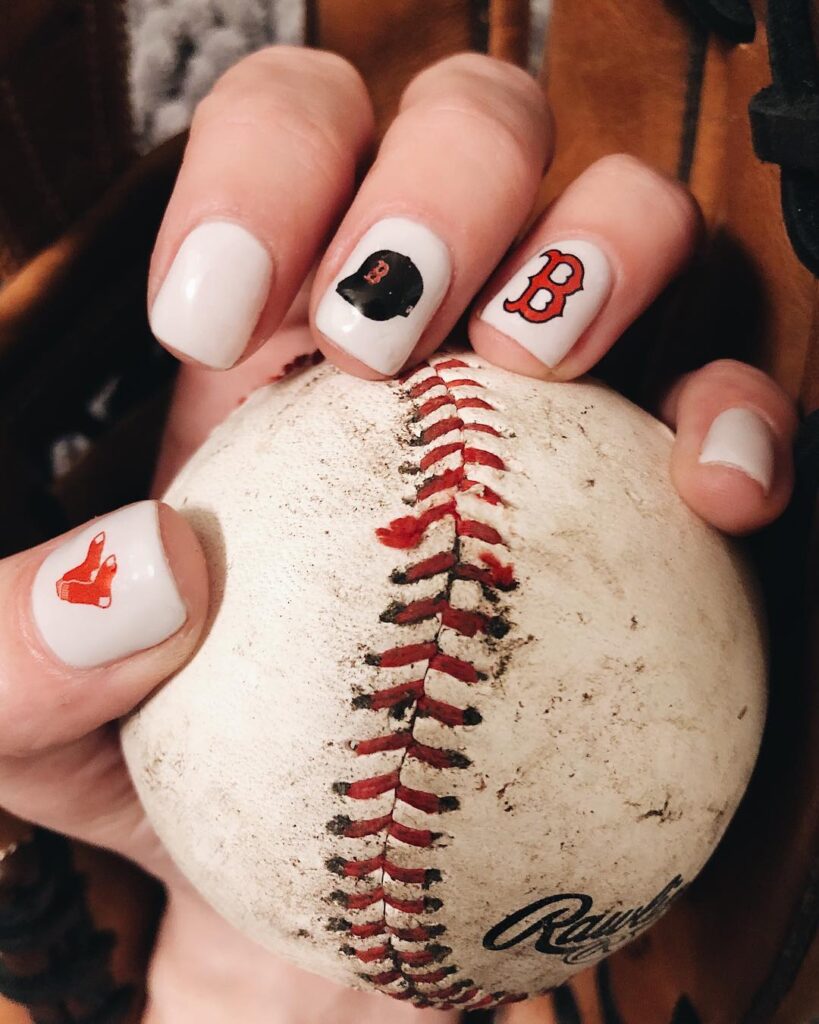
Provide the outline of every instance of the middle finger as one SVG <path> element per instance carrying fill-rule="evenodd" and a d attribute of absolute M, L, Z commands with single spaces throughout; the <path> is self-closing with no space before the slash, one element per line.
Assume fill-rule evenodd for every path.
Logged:
<path fill-rule="evenodd" d="M 317 271 L 311 305 L 320 348 L 343 369 L 364 377 L 396 374 L 404 365 L 426 357 L 443 341 L 482 283 L 510 245 L 531 211 L 551 144 L 551 122 L 541 88 L 520 69 L 487 57 L 463 55 L 445 60 L 422 73 L 407 87 L 399 114 L 384 138 L 378 157 Z"/>

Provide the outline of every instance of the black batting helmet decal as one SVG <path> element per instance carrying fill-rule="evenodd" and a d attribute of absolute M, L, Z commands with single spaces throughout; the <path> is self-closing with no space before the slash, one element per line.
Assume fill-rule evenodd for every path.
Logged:
<path fill-rule="evenodd" d="M 369 255 L 357 271 L 340 281 L 335 289 L 344 299 L 359 310 L 366 318 L 376 321 L 385 321 L 399 315 L 407 318 L 417 304 L 423 294 L 423 281 L 419 270 L 408 256 L 389 250 L 379 250 Z"/>

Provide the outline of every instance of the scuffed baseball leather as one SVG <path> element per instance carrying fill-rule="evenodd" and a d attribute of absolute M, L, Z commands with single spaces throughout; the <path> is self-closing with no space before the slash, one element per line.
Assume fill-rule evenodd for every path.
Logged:
<path fill-rule="evenodd" d="M 76 43 L 78 1 L 28 0 L 0 10 L 0 68 L 12 76 L 26 125 L 33 124 L 52 188 L 49 199 L 24 157 L 6 113 L 0 123 L 0 276 L 6 284 L 0 295 L 0 470 L 16 484 L 3 492 L 1 535 L 7 552 L 37 542 L 49 533 L 144 492 L 150 469 L 146 428 L 159 422 L 168 392 L 141 395 L 131 409 L 56 488 L 45 480 L 33 445 L 83 382 L 78 371 L 66 388 L 66 369 L 75 357 L 112 359 L 111 331 L 127 323 L 126 350 L 139 355 L 151 344 L 144 313 L 144 277 L 153 231 L 170 188 L 178 152 L 136 164 L 130 150 L 119 2 L 96 0 L 103 30 L 95 49 L 104 85 L 105 130 L 94 131 L 85 52 Z M 700 262 L 615 350 L 605 367 L 610 380 L 640 382 L 631 392 L 646 395 L 651 384 L 716 355 L 735 355 L 767 368 L 808 413 L 819 408 L 819 353 L 816 282 L 795 259 L 781 225 L 777 166 L 761 164 L 753 154 L 746 108 L 751 96 L 769 83 L 762 3 L 758 3 L 755 41 L 738 47 L 705 32 L 680 3 L 555 0 L 549 58 L 551 95 L 558 123 L 557 161 L 543 188 L 544 204 L 598 155 L 617 150 L 632 152 L 670 174 L 687 176 L 704 209 L 709 244 Z M 770 747 L 740 823 L 699 887 L 644 941 L 617 955 L 602 972 L 580 976 L 568 992 L 515 1008 L 515 1024 L 581 1021 L 585 1024 L 758 1024 L 801 1024 L 819 1014 L 819 949 L 811 912 L 819 811 L 815 803 L 819 717 L 815 703 L 816 649 L 779 679 L 778 741 Z M 459 0 L 432 5 L 426 0 L 314 0 L 309 4 L 311 43 L 333 47 L 356 61 L 374 90 L 382 124 L 394 109 L 401 89 L 415 70 L 449 52 L 472 46 L 523 62 L 526 0 Z M 816 590 L 808 590 L 807 620 L 781 639 L 799 653 L 805 637 L 818 635 Z M 781 583 L 785 600 L 801 600 L 818 567 L 813 539 L 809 563 L 802 547 L 800 582 Z M 68 117 L 78 127 L 70 166 L 54 128 Z M 0 998 L 0 1024 L 27 1024 L 31 1017 Z M 695 134 L 685 112 L 701 68 L 702 84 Z M 142 926 L 124 910 L 117 926 L 125 944 Z M 124 890 L 106 898 L 117 905 L 129 896 L 133 882 L 119 881 Z M 109 859 L 102 856 L 89 875 L 104 877 Z M 813 513 L 809 484 L 802 515 Z M 62 212 L 55 214 L 54 181 Z"/>

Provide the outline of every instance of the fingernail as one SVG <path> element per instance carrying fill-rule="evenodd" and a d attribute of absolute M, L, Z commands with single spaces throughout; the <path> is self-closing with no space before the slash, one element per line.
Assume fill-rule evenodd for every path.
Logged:
<path fill-rule="evenodd" d="M 237 224 L 224 221 L 212 221 L 197 226 L 183 241 L 153 304 L 150 316 L 151 329 L 158 339 L 178 352 L 212 368 L 225 369 L 233 366 L 246 348 L 269 294 L 272 275 L 272 261 L 265 247 L 249 231 Z"/>
<path fill-rule="evenodd" d="M 551 369 L 560 364 L 599 312 L 611 291 L 612 275 L 608 259 L 595 244 L 582 240 L 566 240 L 542 246 L 532 258 L 523 265 L 485 307 L 479 318 L 515 341 Z"/>
<path fill-rule="evenodd" d="M 43 641 L 59 660 L 74 668 L 88 668 L 121 659 L 158 644 L 175 633 L 186 621 L 187 612 L 169 567 L 162 540 L 157 502 L 145 501 L 127 507 L 96 520 L 46 557 L 35 576 L 32 593 L 32 615 Z"/>
<path fill-rule="evenodd" d="M 399 370 L 411 353 L 447 291 L 451 276 L 451 263 L 448 248 L 436 234 L 422 224 L 406 218 L 392 217 L 377 222 L 362 237 L 319 303 L 315 319 L 318 330 L 343 350 L 377 372 L 390 375 Z"/>
<path fill-rule="evenodd" d="M 773 478 L 775 455 L 773 434 L 768 424 L 761 416 L 747 408 L 731 408 L 720 413 L 712 423 L 702 445 L 699 462 L 704 465 L 723 465 L 740 471 L 761 485 L 765 494 L 769 491 Z"/>

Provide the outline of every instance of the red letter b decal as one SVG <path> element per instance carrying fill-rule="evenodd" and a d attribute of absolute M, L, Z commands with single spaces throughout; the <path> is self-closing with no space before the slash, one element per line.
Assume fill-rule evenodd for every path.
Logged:
<path fill-rule="evenodd" d="M 511 313 L 517 313 L 530 323 L 543 323 L 562 315 L 567 298 L 582 289 L 584 273 L 583 265 L 579 258 L 571 254 L 565 254 L 555 249 L 549 249 L 541 255 L 548 260 L 539 271 L 529 279 L 528 285 L 518 298 L 504 300 L 504 309 Z M 534 298 L 545 289 L 552 296 L 543 308 L 537 308 L 532 305 Z M 569 274 L 565 281 L 558 283 L 553 280 L 553 274 L 562 266 L 569 267 Z"/>

